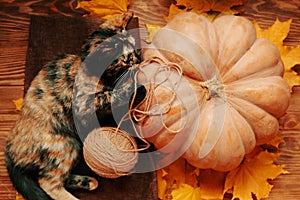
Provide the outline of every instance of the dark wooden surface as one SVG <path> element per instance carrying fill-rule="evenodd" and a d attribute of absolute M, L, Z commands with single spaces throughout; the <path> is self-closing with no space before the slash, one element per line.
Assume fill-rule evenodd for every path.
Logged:
<path fill-rule="evenodd" d="M 17 0 L 0 0 L 0 101 L 0 200 L 15 199 L 19 197 L 10 183 L 5 167 L 3 149 L 4 151 L 5 138 L 14 124 L 19 114 L 12 101 L 23 96 L 24 87 L 26 56 L 27 55 L 30 21 L 30 15 L 47 16 L 77 16 L 81 14 L 73 10 L 74 0 L 62 0 L 58 1 L 50 0 L 37 0 L 33 1 Z M 285 142 L 280 149 L 282 153 L 277 162 L 281 164 L 285 164 L 285 169 L 289 171 L 289 174 L 282 175 L 272 182 L 274 187 L 268 199 L 275 200 L 289 199 L 287 200 L 300 199 L 300 97 L 300 87 L 295 87 L 292 96 L 292 102 L 286 115 L 280 120 L 281 128 L 281 132 Z M 249 0 L 244 7 L 245 11 L 242 15 L 252 20 L 256 20 L 261 27 L 265 28 L 270 26 L 278 17 L 281 21 L 293 18 L 289 35 L 285 41 L 285 45 L 300 45 L 300 0 Z M 166 23 L 163 17 L 168 14 L 168 10 L 171 0 L 153 0 L 149 1 L 137 0 L 132 0 L 129 8 L 135 12 L 135 16 L 139 17 L 140 27 L 144 27 L 144 23 L 163 25 Z M 145 39 L 147 36 L 146 32 L 142 32 L 141 37 Z"/>
<path fill-rule="evenodd" d="M 25 70 L 24 93 L 25 93 L 32 80 L 41 68 L 43 66 L 49 61 L 55 59 L 58 55 L 67 54 L 74 54 L 78 55 L 81 49 L 82 44 L 91 33 L 96 30 L 103 20 L 97 19 L 77 17 L 62 16 L 60 15 L 51 17 L 47 16 L 38 16 L 32 15 L 30 19 L 29 41 L 25 66 Z M 71 191 L 75 196 L 83 200 L 104 200 L 108 199 L 121 200 L 141 200 L 139 199 L 148 200 L 157 199 L 157 195 L 156 172 L 148 172 L 150 173 L 134 174 L 116 179 L 111 179 L 99 178 L 100 185 L 96 190 L 92 192 L 81 190 L 75 190 Z M 87 170 L 88 166 L 81 163 L 74 171 L 75 174 L 87 174 L 95 177 L 96 175 Z M 134 17 L 128 25 L 128 29 L 138 28 L 138 18 Z"/>

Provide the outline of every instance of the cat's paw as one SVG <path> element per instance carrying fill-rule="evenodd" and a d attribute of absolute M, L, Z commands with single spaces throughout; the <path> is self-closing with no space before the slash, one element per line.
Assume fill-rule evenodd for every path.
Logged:
<path fill-rule="evenodd" d="M 73 175 L 68 176 L 70 177 L 65 181 L 65 187 L 67 187 L 73 189 L 83 189 L 91 191 L 91 190 L 95 190 L 98 186 L 98 181 L 94 178 L 89 176 L 75 175 L 71 174 Z"/>
<path fill-rule="evenodd" d="M 94 190 L 98 188 L 98 181 L 94 178 L 90 177 L 89 188 L 90 192 L 92 190 Z"/>

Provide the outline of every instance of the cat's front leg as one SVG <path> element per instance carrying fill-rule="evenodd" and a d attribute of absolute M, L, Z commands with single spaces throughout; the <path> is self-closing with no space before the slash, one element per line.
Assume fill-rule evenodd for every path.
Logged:
<path fill-rule="evenodd" d="M 42 178 L 44 179 L 39 179 L 39 182 L 40 186 L 52 199 L 57 200 L 79 200 L 79 199 L 75 197 L 67 191 L 66 190 L 64 187 L 54 187 L 56 188 L 51 187 L 51 183 L 47 182 L 50 180 L 44 180 L 47 178 Z"/>
<path fill-rule="evenodd" d="M 64 184 L 66 188 L 73 189 L 82 189 L 90 191 L 95 190 L 98 186 L 98 182 L 95 178 L 88 176 L 71 174 L 66 180 Z M 58 187 L 53 187 L 48 184 L 51 184 L 47 178 L 46 179 L 48 180 L 44 180 L 42 177 L 39 181 L 40 187 L 52 198 L 56 200 L 78 200 L 78 199 L 68 192 L 65 188 L 60 186 Z"/>
<path fill-rule="evenodd" d="M 43 146 L 39 146 L 37 150 L 40 156 L 38 177 L 37 177 L 39 185 L 52 199 L 57 200 L 79 200 L 67 191 L 64 187 L 65 180 L 69 177 L 70 172 L 75 163 L 78 158 L 80 142 L 75 138 L 69 137 L 62 135 L 50 133 L 46 138 L 48 139 L 44 142 Z"/>
<path fill-rule="evenodd" d="M 60 164 L 61 165 L 56 168 L 53 168 L 50 170 L 46 172 L 45 171 L 43 176 L 38 178 L 38 182 L 40 186 L 52 199 L 57 200 L 79 200 L 79 199 L 75 197 L 65 189 L 63 185 L 64 181 L 63 182 L 64 177 L 62 168 L 60 166 L 63 164 L 64 163 L 60 163 Z"/>

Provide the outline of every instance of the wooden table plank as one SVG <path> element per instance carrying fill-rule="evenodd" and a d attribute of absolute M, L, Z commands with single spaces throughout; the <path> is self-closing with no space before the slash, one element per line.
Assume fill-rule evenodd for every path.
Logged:
<path fill-rule="evenodd" d="M 245 11 L 242 15 L 250 19 L 257 21 L 262 28 L 266 28 L 272 25 L 277 18 L 281 21 L 285 21 L 291 18 L 293 19 L 291 24 L 291 28 L 288 36 L 284 43 L 287 45 L 300 45 L 299 39 L 300 31 L 300 0 L 291 0 L 287 1 L 283 0 L 249 0 L 245 7 L 244 6 Z"/>

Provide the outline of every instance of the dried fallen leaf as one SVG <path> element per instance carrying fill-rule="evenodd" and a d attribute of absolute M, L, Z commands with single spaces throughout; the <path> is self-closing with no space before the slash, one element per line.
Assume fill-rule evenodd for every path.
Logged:
<path fill-rule="evenodd" d="M 227 10 L 229 11 L 218 12 L 204 13 L 200 13 L 206 17 L 212 22 L 217 18 L 225 15 L 234 15 L 239 13 L 239 11 L 233 10 Z"/>
<path fill-rule="evenodd" d="M 160 199 L 164 199 L 165 197 L 166 192 L 167 188 L 167 182 L 164 178 L 167 174 L 167 172 L 163 169 L 159 169 L 161 170 L 157 170 L 156 175 L 157 173 L 157 177 L 158 191 L 158 196 Z"/>
<path fill-rule="evenodd" d="M 171 4 L 169 10 L 169 14 L 167 18 L 165 19 L 168 21 L 175 15 L 181 12 L 188 12 L 190 11 L 195 12 L 200 14 L 213 11 L 217 13 L 213 13 L 213 17 L 208 17 L 211 18 L 215 18 L 218 12 L 219 13 L 226 13 L 235 14 L 239 11 L 236 11 L 232 10 L 232 7 L 235 6 L 243 5 L 243 0 L 176 0 L 176 4 Z"/>
<path fill-rule="evenodd" d="M 22 108 L 23 98 L 20 98 L 16 100 L 12 100 L 15 105 L 17 111 L 21 111 Z"/>
<path fill-rule="evenodd" d="M 251 158 L 246 158 L 242 164 L 237 168 L 229 172 L 226 178 L 224 192 L 229 191 L 227 190 L 233 189 L 233 199 L 238 198 L 244 200 L 252 200 L 252 193 L 258 198 L 256 199 L 267 198 L 273 186 L 266 180 L 275 178 L 279 175 L 286 172 L 283 170 L 283 166 L 277 165 L 273 163 L 279 156 L 279 154 L 271 153 L 266 151 L 262 151 L 255 156 Z"/>
<path fill-rule="evenodd" d="M 220 172 L 209 169 L 205 169 L 207 170 L 202 170 L 201 169 L 199 179 L 198 177 L 200 188 L 200 195 L 202 199 L 209 200 L 219 200 L 223 199 L 223 195 L 225 179 L 227 173 L 225 172 Z"/>
<path fill-rule="evenodd" d="M 125 13 L 130 2 L 130 0 L 109 0 L 104 1 L 93 0 L 89 1 L 79 1 L 79 2 L 76 8 L 82 8 L 90 12 L 89 16 L 93 16 L 100 17 L 106 19 L 112 18 L 115 17 L 120 14 Z"/>
<path fill-rule="evenodd" d="M 280 144 L 285 142 L 280 133 L 279 131 L 277 134 L 277 135 L 266 143 L 268 145 L 270 145 L 278 149 Z"/>
<path fill-rule="evenodd" d="M 145 24 L 146 27 L 149 34 L 148 38 L 146 40 L 147 43 L 151 43 L 153 37 L 156 33 L 161 27 L 159 25 Z"/>
<path fill-rule="evenodd" d="M 297 86 L 300 85 L 300 79 L 299 75 L 295 72 L 291 70 L 286 70 L 284 76 L 284 78 L 289 85 L 292 90 L 293 86 Z"/>
<path fill-rule="evenodd" d="M 285 142 L 283 138 L 282 139 L 281 135 L 279 131 L 278 133 L 275 137 L 270 140 L 265 144 L 261 145 L 260 148 L 264 150 L 267 150 L 268 152 L 277 153 L 279 152 L 279 146 L 280 144 Z"/>
<path fill-rule="evenodd" d="M 225 178 L 227 173 L 214 171 L 209 169 L 207 170 L 201 170 L 192 166 L 186 162 L 182 157 L 176 161 L 163 169 L 157 171 L 158 194 L 160 199 L 166 200 L 172 197 L 172 199 L 183 199 L 190 200 L 195 199 L 199 200 L 201 199 L 210 200 L 214 200 L 223 199 L 223 194 Z"/>
<path fill-rule="evenodd" d="M 187 184 L 182 184 L 179 188 L 172 191 L 172 200 L 200 200 L 202 199 L 200 193 L 200 189 L 197 187 L 195 188 Z"/>
<path fill-rule="evenodd" d="M 199 169 L 197 169 L 188 164 L 185 159 L 181 158 L 163 169 L 158 170 L 157 173 L 157 178 L 158 190 L 159 198 L 164 200 L 169 198 L 172 194 L 173 191 L 180 188 L 183 184 L 187 184 L 192 187 L 197 187 L 198 183 L 197 176 L 199 176 Z"/>
<path fill-rule="evenodd" d="M 276 45 L 280 52 L 282 60 L 284 64 L 285 69 L 284 78 L 287 82 L 291 88 L 296 85 L 300 85 L 300 78 L 294 70 L 292 69 L 295 65 L 300 64 L 300 46 L 284 46 L 283 43 L 284 39 L 286 38 L 288 34 L 290 29 L 290 25 L 292 21 L 291 19 L 287 21 L 283 22 L 280 22 L 277 18 L 276 20 L 272 26 L 265 30 L 261 29 L 257 23 L 258 22 L 254 22 L 255 27 L 257 31 L 257 37 L 260 37 L 268 39 Z"/>
<path fill-rule="evenodd" d="M 185 7 L 180 7 L 179 5 L 175 4 L 171 4 L 169 8 L 169 13 L 167 17 L 165 19 L 166 21 L 170 21 L 175 15 L 180 13 L 183 12 L 187 12 L 187 8 Z"/>

